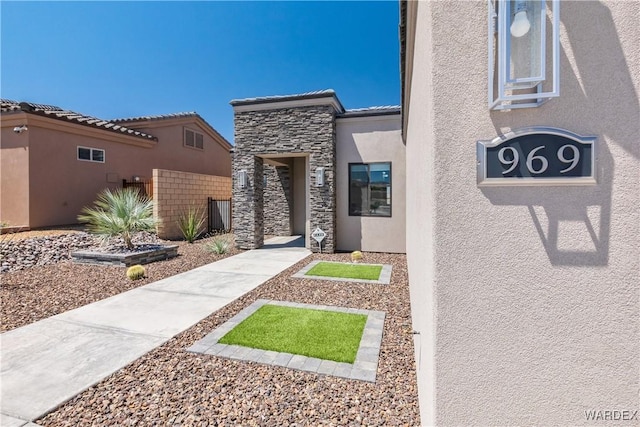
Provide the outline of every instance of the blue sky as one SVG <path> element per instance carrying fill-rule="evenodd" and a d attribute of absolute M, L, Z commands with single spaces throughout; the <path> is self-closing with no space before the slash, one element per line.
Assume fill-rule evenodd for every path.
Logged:
<path fill-rule="evenodd" d="M 398 1 L 282 2 L 267 1 L 249 2 L 25 2 L 1 1 L 1 97 L 13 100 L 49 104 L 106 119 L 190 111 L 196 111 L 225 137 L 233 143 L 233 113 L 229 100 L 259 96 L 292 94 L 331 88 L 335 90 L 346 108 L 399 104 Z"/>

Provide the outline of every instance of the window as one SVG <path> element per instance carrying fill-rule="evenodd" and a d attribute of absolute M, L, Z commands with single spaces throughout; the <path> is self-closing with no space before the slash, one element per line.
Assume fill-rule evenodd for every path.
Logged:
<path fill-rule="evenodd" d="M 202 150 L 204 146 L 203 145 L 203 134 L 187 129 L 185 129 L 184 140 L 184 145 L 189 147 L 196 148 Z"/>
<path fill-rule="evenodd" d="M 77 159 L 80 160 L 87 161 L 105 163 L 105 152 L 103 149 L 99 149 L 77 146 Z"/>
<path fill-rule="evenodd" d="M 391 162 L 375 163 L 363 164 L 349 163 L 349 216 L 370 216 L 391 217 Z"/>

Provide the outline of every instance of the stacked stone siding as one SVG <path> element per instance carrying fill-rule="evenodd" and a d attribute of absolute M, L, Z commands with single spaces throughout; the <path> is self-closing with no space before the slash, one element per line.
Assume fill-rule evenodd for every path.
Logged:
<path fill-rule="evenodd" d="M 279 214 L 263 205 L 263 196 L 273 198 L 272 192 L 263 193 L 263 160 L 260 156 L 295 154 L 308 156 L 310 175 L 310 226 L 312 230 L 318 227 L 326 232 L 327 236 L 323 244 L 323 251 L 334 252 L 335 210 L 335 108 L 329 105 L 319 105 L 268 110 L 235 112 L 235 150 L 233 166 L 234 178 L 240 170 L 247 170 L 249 181 L 247 188 L 240 189 L 236 182 L 233 189 L 233 219 L 236 243 L 239 247 L 248 249 L 262 246 L 266 222 L 270 227 L 273 221 L 272 214 Z M 325 186 L 315 187 L 315 170 L 319 167 L 325 167 Z M 312 249 L 318 251 L 317 245 L 312 245 Z"/>
<path fill-rule="evenodd" d="M 206 218 L 207 212 L 207 203 L 208 197 L 221 200 L 227 200 L 231 198 L 231 177 L 224 177 L 166 170 L 153 169 L 154 216 L 161 222 L 158 228 L 158 236 L 167 239 L 179 239 L 183 237 L 177 223 L 181 214 L 191 206 L 200 209 Z"/>
<path fill-rule="evenodd" d="M 277 235 L 282 236 L 291 235 L 291 227 L 293 203 L 292 197 L 291 176 L 291 169 L 288 167 L 264 165 L 264 175 L 266 183 L 264 190 L 264 231 L 265 235 Z"/>

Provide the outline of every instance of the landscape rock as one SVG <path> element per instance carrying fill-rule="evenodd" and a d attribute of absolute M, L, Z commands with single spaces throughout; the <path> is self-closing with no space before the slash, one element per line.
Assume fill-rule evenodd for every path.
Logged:
<path fill-rule="evenodd" d="M 10 234 L 1 236 L 0 245 L 0 272 L 3 273 L 22 270 L 36 266 L 44 266 L 71 259 L 70 253 L 74 251 L 90 249 L 94 251 L 113 253 L 124 253 L 129 252 L 124 245 L 124 241 L 120 238 L 111 238 L 105 243 L 98 237 L 85 232 L 77 232 L 66 234 L 58 234 L 53 236 L 35 237 L 24 239 L 13 238 Z M 138 250 L 164 243 L 155 234 L 143 232 L 137 234 L 132 240 Z"/>

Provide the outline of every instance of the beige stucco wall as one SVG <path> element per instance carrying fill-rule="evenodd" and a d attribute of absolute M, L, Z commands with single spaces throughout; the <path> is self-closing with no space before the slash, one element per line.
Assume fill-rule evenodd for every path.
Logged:
<path fill-rule="evenodd" d="M 13 120 L 3 124 L 0 137 L 0 221 L 11 227 L 27 227 L 29 222 L 29 133 L 25 132 L 18 134 L 13 131 L 13 127 L 22 125 L 21 120 Z"/>
<path fill-rule="evenodd" d="M 405 206 L 405 148 L 401 135 L 401 121 L 400 114 L 394 115 L 352 118 L 337 118 L 336 123 L 336 187 L 337 208 L 336 213 L 336 232 L 337 249 L 346 251 L 359 250 L 374 252 L 383 252 L 404 253 L 406 249 L 405 238 L 406 213 Z M 348 167 L 349 163 L 369 163 L 372 162 L 391 162 L 391 191 L 392 217 L 349 216 L 349 184 Z"/>
<path fill-rule="evenodd" d="M 154 163 L 153 168 L 176 170 L 209 175 L 226 176 L 231 177 L 231 165 L 230 146 L 225 142 L 221 141 L 221 137 L 213 132 L 199 119 L 190 116 L 171 119 L 152 120 L 130 123 L 122 123 L 126 126 L 152 135 L 158 138 L 158 143 L 154 150 Z M 184 146 L 183 142 L 184 128 L 203 134 L 204 150 Z"/>
<path fill-rule="evenodd" d="M 640 359 L 639 313 L 640 261 L 640 58 L 638 2 L 561 2 L 561 96 L 538 108 L 490 113 L 487 106 L 487 2 L 440 1 L 415 4 L 417 11 L 415 46 L 409 45 L 408 64 L 413 64 L 407 92 L 407 211 L 407 246 L 416 350 L 422 420 L 423 425 L 585 425 L 587 410 L 638 410 Z M 583 187 L 528 187 L 479 189 L 476 184 L 476 142 L 512 129 L 534 125 L 558 127 L 584 135 L 596 135 L 598 185 Z"/>
<path fill-rule="evenodd" d="M 114 188 L 122 186 L 118 177 L 141 172 L 138 158 L 143 158 L 153 144 L 136 138 L 118 135 L 110 141 L 103 138 L 105 132 L 82 126 L 74 126 L 64 122 L 19 113 L 2 116 L 2 148 L 3 166 L 1 171 L 3 216 L 7 208 L 19 206 L 20 214 L 7 214 L 7 220 L 12 223 L 28 226 L 32 228 L 47 226 L 77 223 L 77 216 L 83 207 L 92 203 L 98 192 L 107 187 Z M 102 163 L 79 161 L 77 155 L 77 146 L 104 149 L 106 162 Z M 28 126 L 28 130 L 20 134 L 13 133 L 13 123 L 17 120 Z M 20 147 L 24 141 L 28 141 L 28 150 Z M 10 148 L 13 143 L 19 141 L 18 148 Z M 14 165 L 5 168 L 6 163 Z"/>
<path fill-rule="evenodd" d="M 181 239 L 183 236 L 178 226 L 178 221 L 181 215 L 188 211 L 190 207 L 200 210 L 205 218 L 204 229 L 206 230 L 207 203 L 208 197 L 218 200 L 231 200 L 231 178 L 167 170 L 153 169 L 154 217 L 159 220 L 158 231 L 158 237 L 172 239 Z"/>

